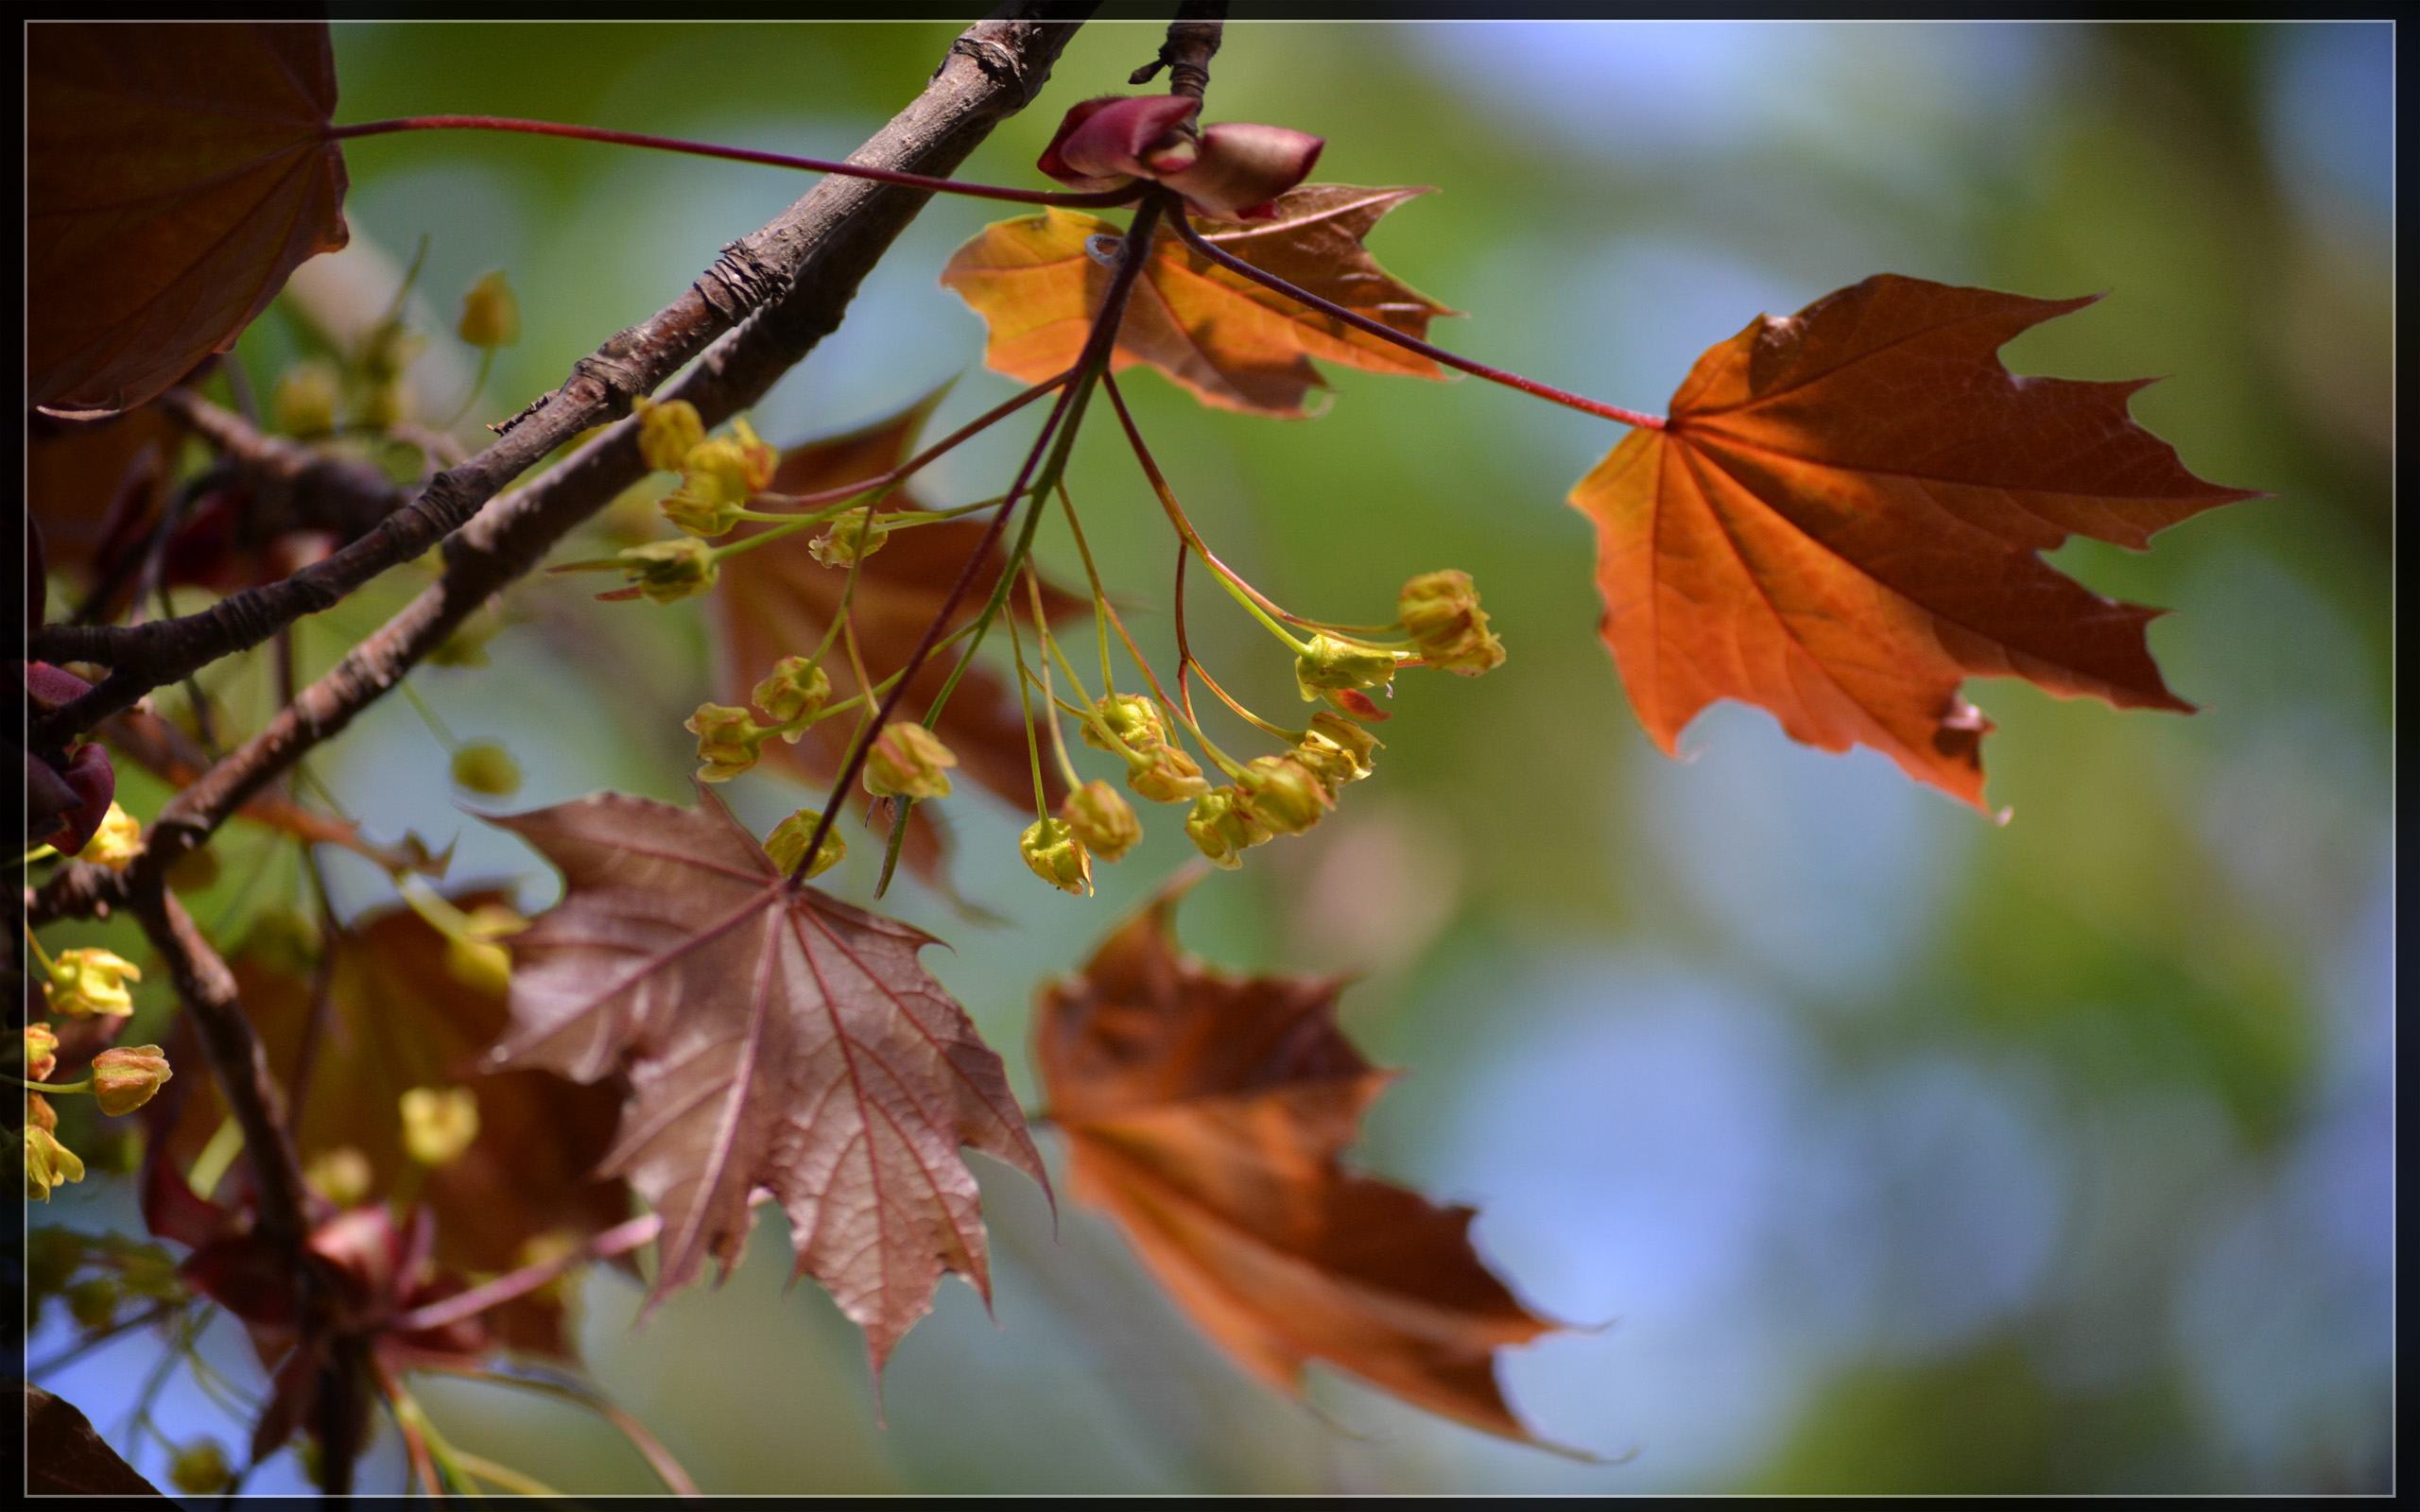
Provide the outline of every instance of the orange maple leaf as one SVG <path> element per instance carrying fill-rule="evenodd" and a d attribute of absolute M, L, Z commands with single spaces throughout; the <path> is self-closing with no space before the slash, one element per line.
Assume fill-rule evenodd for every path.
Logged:
<path fill-rule="evenodd" d="M 1675 395 L 1666 428 L 1634 430 L 1569 496 L 1598 524 L 1604 635 L 1642 724 L 1668 755 L 1689 720 L 1709 702 L 1730 696 L 1772 711 L 1793 739 L 1835 752 L 1860 743 L 1884 752 L 1911 776 L 1981 806 L 1980 740 L 1994 726 L 1959 694 L 1967 676 L 2021 677 L 2062 697 L 2091 694 L 2118 706 L 2191 711 L 2167 688 L 2145 643 L 2144 626 L 2162 611 L 2096 595 L 2039 558 L 2076 533 L 2142 550 L 2153 533 L 2211 507 L 2256 495 L 2202 481 L 2126 413 L 2129 397 L 2148 382 L 2083 382 L 2012 375 L 1996 352 L 2022 331 L 2092 301 L 2040 300 L 1880 274 L 1780 320 L 1766 316 L 1703 355 Z"/>
<path fill-rule="evenodd" d="M 325 138 L 337 95 L 326 23 L 300 24 L 43 24 L 27 30 L 27 286 L 43 291 L 27 311 L 28 404 L 64 411 L 130 409 L 161 392 L 210 353 L 228 351 L 305 258 L 347 244 L 341 205 L 348 183 L 340 147 Z"/>
<path fill-rule="evenodd" d="M 1303 417 L 1309 391 L 1325 387 L 1313 357 L 1359 369 L 1439 378 L 1435 363 L 1218 266 L 1164 230 L 1129 302 L 1112 356 L 1114 371 L 1141 363 L 1154 367 L 1213 406 L 1286 417 Z M 1115 258 L 1089 250 L 1122 236 L 1118 227 L 1089 215 L 1052 208 L 1038 215 L 994 223 L 954 254 L 941 280 L 985 318 L 990 330 L 986 365 L 1027 383 L 1041 382 L 1074 366 L 1108 290 Z M 1427 188 L 1367 188 L 1320 183 L 1292 189 L 1275 201 L 1276 216 L 1241 227 L 1197 219 L 1195 229 L 1219 249 L 1319 296 L 1414 336 L 1425 336 L 1432 317 L 1457 314 L 1388 275 L 1360 244 L 1380 217 Z"/>
<path fill-rule="evenodd" d="M 1305 1361 L 1319 1357 L 1417 1405 L 1509 1438 L 1536 1442 L 1506 1403 L 1495 1374 L 1495 1351 L 1550 1332 L 1480 1263 L 1466 1235 L 1472 1209 L 1435 1206 L 1414 1192 L 1342 1168 L 1338 1157 L 1392 1074 L 1374 1068 L 1343 1036 L 1333 1019 L 1340 979 L 1225 976 L 1178 954 L 1169 931 L 1182 885 L 1166 892 L 1101 946 L 1079 977 L 1046 988 L 1037 1020 L 1037 1058 L 1052 1118 L 1069 1136 L 1071 1194 L 1108 1212 L 1178 1305 L 1238 1365 L 1277 1390 L 1299 1397 Z"/>

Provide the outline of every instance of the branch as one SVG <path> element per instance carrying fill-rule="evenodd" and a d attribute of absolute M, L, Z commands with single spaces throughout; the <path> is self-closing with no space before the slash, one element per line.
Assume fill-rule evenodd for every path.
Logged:
<path fill-rule="evenodd" d="M 1219 49 L 1228 5 L 1225 0 L 1184 0 L 1154 61 L 1135 70 L 1127 80 L 1132 85 L 1147 84 L 1165 65 L 1169 71 L 1169 93 L 1201 99 L 1206 92 L 1209 60 Z"/>
<path fill-rule="evenodd" d="M 496 440 L 467 462 L 437 475 L 414 502 L 330 557 L 282 580 L 233 595 L 199 615 L 133 627 L 45 626 L 29 639 L 28 657 L 53 662 L 95 662 L 112 670 L 94 690 L 32 724 L 32 748 L 50 749 L 159 686 L 264 641 L 298 617 L 324 610 L 387 569 L 417 558 L 456 531 L 528 468 L 586 429 L 628 415 L 632 399 L 649 393 L 732 328 L 763 315 L 764 335 L 721 355 L 742 369 L 703 387 L 751 403 L 837 323 L 859 280 L 930 196 L 928 192 L 835 177 L 824 181 L 764 229 L 733 245 L 672 305 L 615 335 L 576 365 L 565 383 L 506 423 Z M 877 167 L 954 168 L 998 123 L 1031 99 L 1088 6 L 1021 6 L 1019 12 L 1050 18 L 980 22 L 959 39 L 924 94 L 851 160 Z M 632 435 L 626 426 L 554 471 L 624 479 L 536 542 L 532 555 L 641 473 Z M 731 409 L 711 410 L 683 385 L 683 391 L 713 423 Z"/>
<path fill-rule="evenodd" d="M 166 962 L 181 1003 L 197 1026 L 211 1066 L 242 1134 L 253 1175 L 260 1231 L 295 1253 L 299 1275 L 303 1243 L 309 1231 L 305 1188 L 299 1160 L 285 1122 L 281 1096 L 268 1069 L 266 1053 L 241 1006 L 233 974 L 177 900 L 161 886 L 136 886 L 129 902 L 151 942 Z"/>
<path fill-rule="evenodd" d="M 263 536 L 295 528 L 325 528 L 349 541 L 359 538 L 407 503 L 406 492 L 379 469 L 358 459 L 328 455 L 292 440 L 263 434 L 242 418 L 184 388 L 169 388 L 155 401 L 167 417 L 217 450 L 256 490 L 248 528 Z M 82 628 L 106 636 L 122 632 L 112 626 Z M 144 627 L 159 634 L 162 623 Z"/>
<path fill-rule="evenodd" d="M 136 873 L 156 877 L 312 747 L 337 734 L 491 596 L 531 569 L 562 535 L 646 474 L 633 422 L 624 420 L 516 491 L 490 505 L 447 544 L 442 576 L 290 703 L 260 733 L 173 799 L 155 823 Z M 693 404 L 709 427 L 753 404 L 838 325 L 859 284 L 931 197 L 925 191 L 835 177 L 827 180 L 764 230 L 733 246 L 681 302 L 633 332 L 683 330 L 678 313 L 712 288 L 729 291 L 718 276 L 744 263 L 759 284 L 753 316 L 707 352 L 667 395 Z M 980 22 L 959 39 L 924 94 L 852 159 L 944 175 L 1037 93 L 1077 22 L 1053 17 Z M 581 427 L 595 410 L 564 395 L 591 377 L 578 377 L 470 466 L 472 471 L 533 431 L 554 436 L 556 411 L 579 408 Z M 602 349 L 651 369 L 676 367 L 627 344 L 628 331 Z"/>

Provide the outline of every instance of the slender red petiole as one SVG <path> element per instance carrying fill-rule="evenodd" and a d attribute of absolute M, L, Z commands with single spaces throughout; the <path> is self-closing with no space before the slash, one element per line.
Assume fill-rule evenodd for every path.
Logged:
<path fill-rule="evenodd" d="M 1667 429 L 1667 418 L 1603 404 L 1461 356 L 1317 296 L 1219 249 L 1194 230 L 1182 213 L 1166 217 L 1183 240 L 1194 249 L 1219 266 L 1311 308 L 1437 362 L 1564 406 L 1633 426 Z"/>
<path fill-rule="evenodd" d="M 1074 368 L 1036 385 L 981 415 L 890 472 L 869 478 L 807 494 L 785 496 L 787 507 L 803 510 L 815 506 L 840 502 L 904 481 L 943 455 L 1030 404 L 1066 384 L 1075 374 Z"/>
<path fill-rule="evenodd" d="M 329 128 L 323 139 L 337 141 L 418 130 L 485 130 L 562 137 L 792 169 L 828 173 L 942 193 L 1023 203 L 1085 207 L 1108 207 L 1132 202 L 1149 186 L 1142 182 L 1109 191 L 1092 193 L 1026 190 L 978 184 L 864 165 L 704 144 L 648 134 L 515 118 L 472 115 L 426 115 Z"/>

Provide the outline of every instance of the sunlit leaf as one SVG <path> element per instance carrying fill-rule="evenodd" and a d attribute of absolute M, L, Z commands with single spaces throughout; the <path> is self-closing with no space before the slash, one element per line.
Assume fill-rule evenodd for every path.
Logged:
<path fill-rule="evenodd" d="M 1640 720 L 1665 751 L 1704 705 L 1728 696 L 1772 711 L 1793 739 L 1834 751 L 1860 743 L 1886 753 L 1912 777 L 1981 804 L 1980 741 L 1993 726 L 1959 695 L 1965 677 L 2020 677 L 2062 696 L 2094 695 L 2118 706 L 2190 711 L 2165 684 L 2145 643 L 2144 626 L 2161 611 L 2096 595 L 2040 559 L 2075 533 L 2141 550 L 2156 530 L 2251 492 L 2204 483 L 2127 414 L 2128 398 L 2145 384 L 2015 377 L 1998 362 L 1997 349 L 2024 330 L 2091 301 L 2037 300 L 1883 274 L 1822 299 L 1789 319 L 1762 318 L 1704 354 L 1673 399 L 1668 427 L 1634 431 L 1570 495 L 1598 526 L 1604 631 Z"/>
<path fill-rule="evenodd" d="M 1442 377 L 1430 360 L 1317 312 L 1213 264 L 1163 230 L 1121 324 L 1112 368 L 1149 363 L 1215 407 L 1300 417 L 1310 391 L 1325 385 L 1312 358 L 1371 371 Z M 1052 208 L 1039 215 L 994 223 L 955 253 L 941 280 L 984 316 L 990 328 L 987 366 L 1026 382 L 1039 382 L 1073 366 L 1107 291 L 1120 228 L 1087 215 Z M 1275 218 L 1238 227 L 1201 220 L 1195 228 L 1221 249 L 1313 293 L 1414 336 L 1425 336 L 1431 318 L 1455 313 L 1389 276 L 1360 244 L 1383 215 L 1427 189 L 1313 184 L 1282 195 Z"/>
<path fill-rule="evenodd" d="M 1335 1025 L 1336 978 L 1229 977 L 1178 954 L 1169 930 L 1176 896 L 1167 893 L 1101 945 L 1080 976 L 1046 989 L 1037 1024 L 1037 1057 L 1053 1121 L 1070 1135 L 1070 1194 L 1108 1212 L 1176 1303 L 1238 1365 L 1277 1390 L 1299 1396 L 1305 1362 L 1321 1358 L 1417 1405 L 1510 1438 L 1532 1438 L 1504 1400 L 1495 1373 L 1495 1350 L 1529 1342 L 1554 1327 L 1530 1313 L 1478 1258 L 1466 1236 L 1472 1209 L 1435 1206 L 1414 1192 L 1345 1169 L 1338 1159 L 1392 1074 L 1373 1068 Z"/>

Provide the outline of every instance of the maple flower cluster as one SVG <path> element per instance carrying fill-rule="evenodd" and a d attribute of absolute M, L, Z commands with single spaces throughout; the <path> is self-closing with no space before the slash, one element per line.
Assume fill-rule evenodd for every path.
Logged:
<path fill-rule="evenodd" d="M 107 1116 L 121 1116 L 143 1107 L 173 1074 L 158 1045 L 116 1046 L 108 1044 L 135 1010 L 129 984 L 142 981 L 140 969 L 113 953 L 96 946 L 65 950 L 53 958 L 29 933 L 26 937 L 43 965 L 43 995 L 46 1011 L 65 1021 L 64 1027 L 43 1021 L 28 1022 L 23 1032 L 24 1078 L 8 1078 L 27 1091 L 25 1124 L 19 1134 L 27 1198 L 47 1201 L 55 1187 L 83 1179 L 84 1162 L 56 1136 L 57 1113 L 49 1099 L 61 1094 L 91 1094 Z M 127 818 L 114 838 L 107 822 L 85 851 L 85 858 L 122 868 L 131 857 L 137 826 Z M 72 1044 L 78 1059 L 89 1056 L 89 1073 L 81 1081 L 53 1082 L 64 1045 Z M 112 819 L 123 819 L 123 811 L 112 804 Z M 92 854 L 94 846 L 123 855 Z"/>

